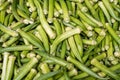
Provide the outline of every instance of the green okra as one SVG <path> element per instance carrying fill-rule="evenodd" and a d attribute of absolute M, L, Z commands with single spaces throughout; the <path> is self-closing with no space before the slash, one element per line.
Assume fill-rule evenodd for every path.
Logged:
<path fill-rule="evenodd" d="M 55 50 L 58 44 L 62 41 L 71 36 L 75 34 L 78 34 L 82 31 L 78 28 L 74 28 L 76 29 L 72 29 L 68 31 L 67 31 L 56 38 L 51 46 L 51 50 L 50 53 L 52 54 Z"/>
<path fill-rule="evenodd" d="M 10 53 L 6 52 L 3 53 L 4 56 L 3 61 L 2 72 L 1 76 L 2 74 L 1 79 L 1 80 L 5 80 L 6 79 L 7 69 L 8 60 Z"/>
<path fill-rule="evenodd" d="M 17 32 L 12 30 L 0 23 L 0 30 L 1 30 L 6 33 L 12 36 L 18 36 L 18 33 Z"/>
<path fill-rule="evenodd" d="M 37 73 L 36 69 L 31 69 L 29 74 L 26 76 L 25 80 L 32 80 Z"/>
<path fill-rule="evenodd" d="M 42 41 L 46 51 L 49 52 L 49 43 L 48 38 L 46 34 L 41 25 L 40 25 L 36 27 L 38 28 L 37 29 L 42 39 Z"/>
<path fill-rule="evenodd" d="M 109 69 L 104 65 L 100 63 L 97 59 L 93 59 L 91 62 L 91 64 L 92 64 L 101 70 L 106 73 L 110 76 L 116 80 L 119 80 L 120 78 L 118 75 Z"/>
<path fill-rule="evenodd" d="M 9 51 L 7 52 L 12 51 L 17 51 L 28 50 L 32 50 L 33 48 L 33 46 L 31 45 L 18 45 L 16 46 L 12 46 L 4 48 L 0 48 L 0 53 L 6 52 Z"/>
<path fill-rule="evenodd" d="M 21 70 L 20 69 L 20 73 L 19 71 L 18 73 L 14 78 L 14 80 L 21 80 L 31 69 L 34 65 L 38 63 L 38 62 L 37 58 L 33 57 L 25 66 L 23 66 Z"/>
<path fill-rule="evenodd" d="M 56 35 L 53 30 L 52 30 L 47 22 L 47 21 L 44 14 L 43 15 L 43 11 L 40 4 L 37 0 L 34 0 L 34 2 L 37 8 L 37 10 L 39 17 L 41 23 L 44 29 L 51 39 L 53 39 L 57 36 Z"/>
<path fill-rule="evenodd" d="M 11 80 L 11 79 L 13 75 L 13 73 L 15 62 L 16 57 L 12 55 L 10 55 L 9 58 L 7 66 L 6 79 L 4 80 Z"/>
<path fill-rule="evenodd" d="M 69 12 L 68 11 L 67 6 L 64 0 L 61 0 L 59 1 L 62 8 L 64 21 L 68 23 L 69 22 L 70 22 Z"/>

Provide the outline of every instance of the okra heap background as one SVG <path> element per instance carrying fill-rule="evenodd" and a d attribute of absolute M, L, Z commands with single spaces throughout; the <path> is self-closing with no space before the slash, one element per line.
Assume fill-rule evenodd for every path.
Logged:
<path fill-rule="evenodd" d="M 0 76 L 1 80 L 84 80 L 98 80 L 102 79 L 107 80 L 120 80 L 120 22 L 120 0 L 0 0 Z"/>

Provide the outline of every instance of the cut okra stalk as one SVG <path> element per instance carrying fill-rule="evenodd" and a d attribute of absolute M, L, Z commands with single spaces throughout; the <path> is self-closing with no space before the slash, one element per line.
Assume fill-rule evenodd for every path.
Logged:
<path fill-rule="evenodd" d="M 11 79 L 13 75 L 13 73 L 15 62 L 16 57 L 12 55 L 10 55 L 9 58 L 7 66 L 6 79 L 7 80 L 11 80 Z"/>
<path fill-rule="evenodd" d="M 1 76 L 2 74 L 1 79 L 2 80 L 6 80 L 7 68 L 8 60 L 10 53 L 6 52 L 3 53 L 4 56 L 3 61 L 2 72 Z"/>
<path fill-rule="evenodd" d="M 37 73 L 38 72 L 34 69 L 31 69 L 29 74 L 26 76 L 25 80 L 32 80 L 33 78 Z"/>

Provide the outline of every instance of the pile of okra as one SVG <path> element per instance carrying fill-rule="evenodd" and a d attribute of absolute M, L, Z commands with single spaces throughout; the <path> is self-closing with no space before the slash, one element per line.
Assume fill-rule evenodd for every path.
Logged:
<path fill-rule="evenodd" d="M 0 0 L 0 79 L 3 80 L 120 80 L 120 0 Z"/>

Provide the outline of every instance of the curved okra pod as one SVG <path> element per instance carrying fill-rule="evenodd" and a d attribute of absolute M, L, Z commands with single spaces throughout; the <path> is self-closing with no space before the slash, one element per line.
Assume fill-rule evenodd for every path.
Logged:
<path fill-rule="evenodd" d="M 51 49 L 50 53 L 52 54 L 55 50 L 58 44 L 69 37 L 76 34 L 78 34 L 82 31 L 78 28 L 74 28 L 76 29 L 72 29 L 70 30 L 65 32 L 56 38 L 51 46 L 51 48 L 50 51 Z M 67 26 L 67 28 L 68 28 L 68 27 Z"/>
<path fill-rule="evenodd" d="M 52 30 L 47 22 L 47 21 L 43 13 L 42 7 L 41 7 L 40 3 L 36 0 L 34 0 L 34 2 L 37 8 L 37 10 L 39 17 L 41 23 L 44 29 L 50 38 L 53 39 L 57 36 L 56 35 L 53 30 Z"/>

